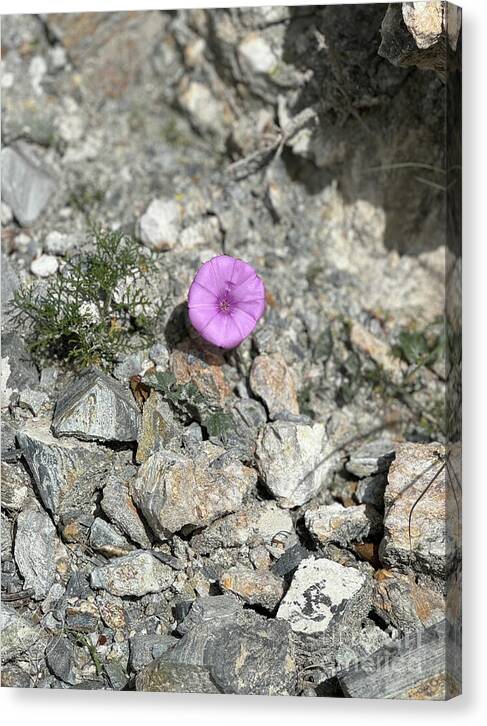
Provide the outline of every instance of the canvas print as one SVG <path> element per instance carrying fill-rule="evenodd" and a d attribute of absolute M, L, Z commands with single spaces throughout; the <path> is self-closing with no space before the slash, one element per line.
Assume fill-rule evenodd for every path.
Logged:
<path fill-rule="evenodd" d="M 461 10 L 451 3 L 434 1 L 379 4 L 304 5 L 2 16 L 1 283 L 2 287 L 1 616 L 2 687 L 314 697 L 445 700 L 461 692 Z"/>

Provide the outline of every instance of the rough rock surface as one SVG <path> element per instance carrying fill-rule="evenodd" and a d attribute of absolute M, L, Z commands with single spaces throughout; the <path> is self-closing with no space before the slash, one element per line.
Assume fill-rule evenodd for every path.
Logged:
<path fill-rule="evenodd" d="M 259 471 L 267 487 L 282 507 L 290 508 L 301 505 L 310 500 L 326 483 L 333 468 L 334 461 L 331 448 L 328 444 L 325 427 L 321 424 L 307 425 L 284 421 L 277 421 L 266 426 L 259 437 L 256 450 L 256 460 Z"/>
<path fill-rule="evenodd" d="M 24 142 L 20 142 L 14 147 L 4 147 L 1 153 L 2 177 L 2 198 L 9 206 L 20 225 L 27 227 L 34 222 L 45 208 L 55 189 L 55 183 L 51 175 L 41 168 L 33 156 L 31 148 Z"/>
<path fill-rule="evenodd" d="M 20 512 L 17 521 L 14 552 L 16 563 L 24 579 L 24 587 L 33 589 L 33 595 L 35 599 L 44 599 L 54 582 L 56 574 L 56 529 L 49 516 L 38 504 L 35 500 L 31 500 L 27 506 Z"/>
<path fill-rule="evenodd" d="M 253 605 L 259 605 L 268 610 L 274 610 L 283 596 L 284 590 L 284 584 L 282 580 L 270 572 L 265 570 L 251 570 L 251 569 L 238 566 L 225 571 L 220 577 L 220 585 L 224 591 L 231 592 L 239 596 L 247 603 Z"/>
<path fill-rule="evenodd" d="M 161 562 L 152 554 L 148 552 L 136 552 L 114 559 L 105 566 L 94 568 L 90 577 L 92 586 L 97 589 L 102 589 L 118 596 L 135 596 L 139 597 L 148 593 L 159 592 L 168 588 L 174 580 L 175 576 L 174 570 Z"/>
<path fill-rule="evenodd" d="M 121 385 L 99 371 L 89 371 L 68 387 L 59 398 L 57 402 L 52 425 L 53 433 L 57 436 L 74 436 L 83 440 L 116 441 L 122 442 L 136 440 L 138 431 L 140 413 L 130 393 L 123 389 Z"/>
<path fill-rule="evenodd" d="M 244 497 L 256 482 L 256 476 L 253 470 L 244 466 L 223 450 L 206 442 L 202 446 L 195 459 L 183 454 L 167 451 L 154 453 L 141 467 L 132 487 L 134 500 L 157 537 L 163 538 L 186 527 L 195 528 L 207 525 L 218 517 L 238 509 L 242 503 Z"/>
<path fill-rule="evenodd" d="M 40 629 L 6 603 L 2 603 L 1 613 L 0 611 L 1 625 L 2 651 L 2 662 L 7 662 L 31 649 L 42 640 L 42 633 Z"/>
<path fill-rule="evenodd" d="M 293 414 L 299 414 L 296 388 L 293 376 L 288 368 L 282 355 L 276 354 L 272 355 L 260 355 L 254 359 L 250 373 L 249 384 L 255 396 L 263 401 L 269 413 L 270 418 L 274 419 L 281 413 L 289 412 Z"/>
<path fill-rule="evenodd" d="M 366 539 L 375 535 L 380 531 L 382 523 L 380 515 L 373 507 L 362 505 L 351 507 L 346 507 L 336 502 L 330 505 L 326 505 L 314 510 L 307 510 L 305 517 L 306 526 L 312 535 L 320 544 L 332 542 L 346 547 L 353 542 L 362 542 Z"/>

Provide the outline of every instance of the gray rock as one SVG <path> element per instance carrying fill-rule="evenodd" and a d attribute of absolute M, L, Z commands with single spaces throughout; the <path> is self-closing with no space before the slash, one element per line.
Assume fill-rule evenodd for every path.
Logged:
<path fill-rule="evenodd" d="M 254 359 L 250 373 L 249 380 L 250 387 L 254 395 L 262 400 L 266 406 L 271 419 L 275 419 L 284 412 L 288 412 L 298 415 L 299 411 L 295 379 L 284 358 L 280 353 L 270 354 L 261 354 Z"/>
<path fill-rule="evenodd" d="M 271 611 L 276 608 L 283 596 L 284 592 L 284 581 L 268 570 L 255 570 L 239 565 L 238 565 L 227 570 L 221 575 L 219 580 L 221 588 L 225 591 L 234 593 L 244 600 L 248 604 L 261 606 L 265 609 Z"/>
<path fill-rule="evenodd" d="M 347 627 L 351 632 L 370 609 L 370 597 L 371 585 L 366 575 L 351 567 L 346 567 L 327 559 L 309 559 L 302 561 L 295 573 L 289 589 L 279 607 L 276 617 L 288 621 L 294 632 L 313 636 L 330 635 L 340 627 L 341 633 L 347 633 Z"/>
<path fill-rule="evenodd" d="M 285 551 L 271 567 L 271 571 L 279 577 L 284 577 L 289 575 L 294 572 L 300 563 L 305 559 L 307 559 L 313 556 L 311 552 L 299 543 L 297 543 Z"/>
<path fill-rule="evenodd" d="M 6 603 L 2 602 L 0 617 L 1 627 L 2 663 L 7 662 L 14 659 L 36 646 L 43 649 L 43 635 L 41 629 Z"/>
<path fill-rule="evenodd" d="M 143 523 L 138 513 L 131 496 L 128 484 L 111 474 L 107 479 L 103 491 L 103 496 L 101 502 L 101 508 L 109 520 L 114 524 L 132 541 L 144 548 L 150 547 L 150 541 L 148 537 Z"/>
<path fill-rule="evenodd" d="M 94 550 L 107 557 L 119 557 L 127 554 L 134 549 L 134 546 L 129 544 L 125 538 L 120 534 L 109 524 L 105 520 L 96 517 L 90 529 L 89 543 Z"/>
<path fill-rule="evenodd" d="M 219 693 L 220 691 L 212 680 L 209 669 L 202 666 L 171 662 L 168 656 L 163 656 L 147 666 L 136 677 L 136 691 L 149 692 L 204 693 Z"/>
<path fill-rule="evenodd" d="M 20 283 L 19 279 L 10 262 L 6 254 L 2 250 L 1 255 L 1 301 L 2 323 L 2 327 L 6 327 L 11 316 L 10 306 L 15 290 L 19 287 Z"/>
<path fill-rule="evenodd" d="M 18 393 L 24 389 L 37 386 L 39 379 L 39 374 L 30 354 L 26 348 L 24 342 L 17 332 L 7 332 L 2 335 L 2 376 L 4 373 L 3 369 L 6 358 L 9 369 L 9 374 L 6 378 L 6 383 L 7 387 Z"/>
<path fill-rule="evenodd" d="M 127 442 L 136 440 L 139 424 L 140 414 L 137 406 L 130 393 L 114 380 L 99 371 L 92 370 L 86 373 L 69 386 L 57 401 L 52 426 L 53 433 L 57 436 L 74 436 L 83 440 L 88 440 Z"/>
<path fill-rule="evenodd" d="M 59 515 L 65 507 L 69 507 L 78 501 L 81 503 L 86 501 L 85 493 L 88 495 L 101 485 L 97 472 L 101 472 L 110 458 L 108 452 L 102 452 L 95 445 L 71 440 L 61 440 L 54 438 L 50 432 L 48 424 L 41 420 L 31 422 L 17 434 L 17 439 L 28 466 L 33 476 L 39 493 L 45 507 L 55 515 Z M 81 488 L 81 480 L 85 485 Z"/>
<path fill-rule="evenodd" d="M 21 225 L 27 227 L 34 223 L 48 203 L 55 189 L 56 185 L 54 178 L 43 169 L 33 154 L 30 146 L 24 142 L 19 142 L 14 146 L 4 148 L 1 153 L 2 179 L 2 197 L 12 210 L 13 214 Z"/>
<path fill-rule="evenodd" d="M 230 430 L 227 436 L 226 446 L 234 451 L 239 458 L 243 461 L 251 461 L 254 455 L 259 428 L 265 424 L 267 420 L 267 416 L 263 405 L 254 399 L 246 398 L 238 401 L 233 408 L 232 412 L 234 423 L 234 428 Z"/>
<path fill-rule="evenodd" d="M 313 510 L 308 510 L 305 514 L 305 524 L 310 533 L 320 544 L 333 543 L 346 547 L 354 542 L 362 542 L 369 537 L 376 535 L 381 530 L 382 520 L 379 514 L 373 507 L 365 505 L 346 507 L 336 502 L 330 505 L 325 505 Z"/>
<path fill-rule="evenodd" d="M 49 668 L 53 674 L 65 683 L 72 685 L 76 684 L 75 667 L 75 661 L 74 646 L 67 638 L 58 636 L 54 639 L 54 643 L 46 648 L 46 660 Z"/>
<path fill-rule="evenodd" d="M 20 391 L 18 402 L 20 406 L 30 410 L 34 416 L 38 416 L 43 406 L 48 402 L 49 398 L 47 394 L 43 392 L 28 388 Z"/>
<path fill-rule="evenodd" d="M 379 440 L 365 445 L 355 452 L 351 454 L 350 459 L 345 465 L 347 470 L 351 473 L 360 478 L 366 477 L 387 471 L 394 457 L 394 445 L 389 441 L 383 441 Z"/>
<path fill-rule="evenodd" d="M 221 624 L 225 622 L 230 623 L 234 621 L 241 607 L 237 599 L 229 595 L 218 595 L 198 598 L 192 604 L 186 616 L 178 627 L 178 632 L 183 635 L 196 628 L 197 630 L 200 626 L 204 627 L 214 622 Z"/>
<path fill-rule="evenodd" d="M 174 580 L 176 573 L 172 568 L 162 563 L 149 552 L 137 551 L 122 557 L 113 559 L 110 563 L 102 567 L 96 567 L 92 570 L 90 578 L 92 588 L 105 590 L 116 596 L 133 596 L 140 597 L 146 594 L 160 592 L 170 587 Z"/>
<path fill-rule="evenodd" d="M 325 426 L 319 423 L 309 425 L 284 421 L 277 421 L 266 425 L 259 436 L 256 449 L 256 463 L 265 484 L 281 506 L 288 508 L 299 506 L 310 500 L 327 482 L 332 474 L 335 463 L 333 447 L 328 443 Z"/>
<path fill-rule="evenodd" d="M 253 470 L 243 465 L 222 449 L 204 441 L 197 456 L 193 458 L 182 453 L 163 451 L 153 454 L 141 467 L 132 487 L 134 500 L 157 537 L 165 538 L 168 533 L 174 533 L 185 527 L 195 528 L 207 525 L 215 519 L 239 508 L 245 496 L 256 481 L 256 475 Z"/>
<path fill-rule="evenodd" d="M 184 636 L 170 654 L 171 659 L 181 662 L 207 666 L 214 681 L 222 692 L 227 693 L 265 695 L 290 695 L 294 693 L 296 673 L 291 633 L 288 624 L 281 621 L 264 618 L 251 611 L 238 610 L 232 622 L 226 619 L 198 625 Z"/>
<path fill-rule="evenodd" d="M 1 461 L 1 507 L 11 511 L 20 511 L 23 507 L 29 495 L 33 494 L 30 482 L 30 478 L 24 469 L 19 465 L 9 464 Z"/>
<path fill-rule="evenodd" d="M 396 458 L 389 471 L 388 482 L 385 493 L 384 536 L 380 546 L 380 560 L 388 567 L 411 567 L 417 571 L 444 578 L 452 568 L 460 550 L 460 514 L 457 507 L 459 499 L 455 499 L 450 487 L 458 486 L 451 475 L 447 476 L 447 467 L 444 462 L 446 451 L 444 445 L 435 443 L 427 444 L 403 443 L 396 448 Z M 455 464 L 449 463 L 450 469 Z M 450 461 L 453 458 L 450 450 Z"/>
<path fill-rule="evenodd" d="M 29 505 L 18 514 L 14 553 L 17 566 L 24 579 L 24 589 L 33 588 L 33 598 L 39 600 L 46 596 L 54 582 L 56 574 L 56 545 L 57 541 L 56 530 L 49 516 L 38 504 L 35 500 L 30 500 Z"/>
<path fill-rule="evenodd" d="M 152 250 L 158 251 L 172 249 L 177 243 L 181 228 L 182 214 L 182 207 L 176 200 L 170 199 L 156 199 L 151 202 L 146 211 L 140 219 L 138 225 L 138 235 L 143 244 Z"/>
<path fill-rule="evenodd" d="M 130 665 L 133 671 L 138 672 L 144 667 L 163 654 L 172 649 L 178 640 L 172 636 L 155 633 L 149 633 L 151 634 L 139 635 L 130 638 Z"/>
<path fill-rule="evenodd" d="M 169 403 L 165 401 L 159 392 L 152 390 L 144 404 L 141 424 L 138 431 L 136 459 L 137 463 L 142 463 L 147 460 L 152 453 L 173 443 L 172 448 L 180 449 L 181 441 L 181 428 L 176 421 Z"/>
<path fill-rule="evenodd" d="M 356 491 L 356 496 L 359 503 L 365 504 L 369 504 L 380 510 L 384 510 L 384 493 L 387 482 L 387 478 L 386 474 L 379 474 L 359 480 Z"/>
<path fill-rule="evenodd" d="M 447 605 L 442 594 L 431 587 L 429 583 L 422 581 L 417 582 L 417 575 L 382 569 L 377 575 L 374 582 L 373 599 L 373 609 L 383 620 L 396 628 L 402 633 L 411 633 L 430 626 L 443 620 L 447 611 Z"/>

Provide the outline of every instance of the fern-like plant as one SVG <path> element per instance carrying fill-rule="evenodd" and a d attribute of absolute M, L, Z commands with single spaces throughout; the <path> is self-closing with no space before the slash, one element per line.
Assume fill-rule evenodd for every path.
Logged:
<path fill-rule="evenodd" d="M 99 226 L 92 229 L 93 251 L 74 256 L 47 283 L 25 284 L 16 291 L 12 303 L 12 311 L 19 325 L 26 327 L 28 343 L 34 358 L 41 364 L 51 359 L 78 368 L 94 365 L 110 370 L 121 351 L 132 350 L 131 338 L 136 334 L 140 337 L 150 339 L 158 313 L 139 284 L 155 261 L 132 238 L 118 231 L 107 230 Z"/>

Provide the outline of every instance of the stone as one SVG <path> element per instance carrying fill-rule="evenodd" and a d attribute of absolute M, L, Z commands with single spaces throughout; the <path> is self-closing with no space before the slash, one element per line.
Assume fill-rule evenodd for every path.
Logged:
<path fill-rule="evenodd" d="M 226 379 L 225 374 L 222 368 L 224 360 L 220 354 L 212 351 L 205 347 L 201 348 L 189 342 L 181 343 L 179 348 L 174 350 L 170 357 L 170 368 L 175 377 L 178 384 L 193 383 L 208 402 L 223 408 L 232 395 L 231 389 Z"/>
<path fill-rule="evenodd" d="M 48 233 L 45 237 L 43 247 L 45 252 L 49 255 L 64 256 L 79 244 L 79 237 L 76 235 L 62 233 L 54 230 Z"/>
<path fill-rule="evenodd" d="M 15 146 L 5 147 L 1 152 L 2 182 L 2 199 L 8 204 L 17 220 L 21 226 L 27 227 L 34 223 L 47 205 L 55 190 L 56 184 L 53 177 L 43 169 L 32 153 L 31 147 L 24 142 L 17 142 Z"/>
<path fill-rule="evenodd" d="M 382 519 L 376 510 L 371 506 L 363 505 L 345 507 L 337 501 L 330 505 L 324 505 L 314 510 L 308 510 L 305 514 L 305 525 L 314 539 L 321 544 L 333 543 L 347 548 L 352 542 L 361 542 L 378 534 L 382 526 Z"/>
<path fill-rule="evenodd" d="M 269 501 L 256 502 L 252 501 L 235 512 L 220 518 L 213 522 L 201 533 L 194 536 L 191 541 L 192 547 L 201 554 L 210 554 L 214 550 L 220 548 L 242 547 L 246 545 L 253 546 L 263 544 L 271 546 L 277 535 L 286 534 L 285 547 L 294 530 L 293 522 L 289 512 L 279 507 L 275 502 Z"/>
<path fill-rule="evenodd" d="M 130 639 L 130 658 L 129 662 L 133 671 L 138 672 L 144 667 L 168 651 L 172 649 L 178 640 L 172 636 L 155 633 L 136 635 Z"/>
<path fill-rule="evenodd" d="M 156 366 L 160 366 L 162 369 L 166 369 L 168 365 L 169 361 L 169 352 L 168 347 L 166 343 L 161 341 L 153 344 L 149 351 L 149 355 L 150 359 Z"/>
<path fill-rule="evenodd" d="M 150 548 L 150 541 L 142 521 L 135 506 L 130 493 L 128 484 L 111 474 L 107 479 L 103 491 L 103 495 L 101 501 L 101 507 L 107 518 L 114 524 L 132 541 L 144 548 Z"/>
<path fill-rule="evenodd" d="M 7 325 L 8 321 L 12 317 L 12 313 L 10 306 L 15 292 L 20 284 L 19 278 L 6 254 L 2 250 L 1 255 L 1 301 L 2 323 L 2 328 Z M 2 408 L 3 406 L 3 397 L 2 395 Z"/>
<path fill-rule="evenodd" d="M 183 250 L 188 250 L 200 246 L 220 248 L 222 235 L 218 219 L 216 216 L 209 216 L 183 229 L 180 235 L 178 248 L 179 247 Z"/>
<path fill-rule="evenodd" d="M 151 454 L 160 449 L 166 447 L 173 439 L 177 448 L 180 448 L 181 434 L 181 428 L 177 423 L 171 408 L 168 402 L 164 400 L 163 396 L 155 390 L 151 389 L 150 395 L 144 403 L 142 414 L 142 419 L 138 434 L 136 458 L 137 463 L 142 463 L 148 459 Z"/>
<path fill-rule="evenodd" d="M 13 215 L 12 211 L 8 205 L 2 201 L 0 204 L 0 219 L 2 226 L 7 226 L 11 223 L 13 219 Z"/>
<path fill-rule="evenodd" d="M 405 24 L 415 41 L 418 48 L 425 49 L 432 46 L 442 38 L 443 28 L 444 3 L 440 0 L 430 0 L 426 3 L 410 2 L 406 2 L 402 4 L 402 15 Z"/>
<path fill-rule="evenodd" d="M 18 402 L 21 407 L 30 410 L 34 416 L 38 416 L 42 408 L 49 400 L 49 396 L 44 392 L 28 388 L 20 391 Z"/>
<path fill-rule="evenodd" d="M 426 628 L 443 620 L 446 614 L 446 603 L 442 594 L 431 588 L 424 582 L 417 582 L 415 576 L 409 573 L 381 569 L 375 575 L 375 579 L 372 600 L 374 610 L 381 619 L 395 627 L 403 634 L 416 631 L 422 628 Z"/>
<path fill-rule="evenodd" d="M 49 645 L 46 649 L 46 660 L 49 668 L 52 673 L 66 684 L 73 685 L 76 683 L 75 668 L 75 660 L 74 647 L 68 638 L 56 636 L 53 645 Z"/>
<path fill-rule="evenodd" d="M 33 260 L 30 267 L 31 272 L 37 277 L 45 278 L 54 274 L 58 271 L 59 265 L 57 258 L 51 255 L 42 254 Z"/>
<path fill-rule="evenodd" d="M 251 33 L 244 38 L 240 44 L 238 50 L 240 58 L 249 68 L 252 73 L 271 74 L 276 69 L 278 61 L 273 51 L 261 34 L 257 33 Z"/>
<path fill-rule="evenodd" d="M 97 631 L 100 627 L 98 610 L 93 602 L 89 600 L 84 600 L 79 602 L 76 606 L 66 608 L 65 623 L 68 629 L 78 632 L 89 634 Z"/>
<path fill-rule="evenodd" d="M 271 571 L 279 577 L 287 577 L 292 574 L 303 560 L 311 557 L 314 555 L 308 549 L 299 543 L 296 543 L 282 554 L 271 567 Z"/>
<path fill-rule="evenodd" d="M 160 592 L 170 587 L 174 580 L 176 574 L 172 568 L 162 563 L 149 552 L 137 551 L 125 556 L 113 559 L 109 564 L 101 567 L 95 567 L 92 571 L 90 577 L 91 586 L 96 589 L 103 589 L 116 596 L 131 596 L 140 597 L 149 593 Z"/>
<path fill-rule="evenodd" d="M 365 445 L 350 455 L 350 460 L 345 464 L 346 470 L 360 478 L 368 477 L 383 472 L 387 471 L 394 457 L 394 446 L 389 440 L 378 440 Z"/>
<path fill-rule="evenodd" d="M 69 440 L 61 440 L 54 438 L 50 432 L 48 424 L 42 420 L 34 420 L 17 433 L 17 440 L 35 482 L 44 506 L 57 517 L 67 508 L 77 503 L 86 503 L 86 498 L 101 485 L 98 474 L 105 469 L 111 457 L 107 452 L 102 452 L 92 444 Z"/>
<path fill-rule="evenodd" d="M 227 594 L 221 595 L 202 597 L 198 598 L 191 603 L 187 604 L 186 612 L 181 622 L 178 626 L 178 633 L 182 635 L 200 627 L 205 627 L 216 621 L 219 625 L 225 622 L 230 623 L 234 621 L 241 609 L 241 606 L 237 599 Z"/>
<path fill-rule="evenodd" d="M 41 629 L 33 624 L 27 617 L 22 615 L 4 601 L 0 611 L 1 635 L 1 646 L 2 664 L 17 658 L 28 651 L 33 652 L 34 646 L 42 647 L 42 643 L 44 639 Z"/>
<path fill-rule="evenodd" d="M 52 430 L 55 436 L 73 436 L 82 440 L 91 441 L 95 440 L 106 442 L 112 441 L 121 442 L 128 442 L 136 440 L 139 426 L 140 412 L 131 394 L 113 379 L 99 371 L 91 370 L 83 375 L 66 388 L 57 401 L 52 424 Z"/>
<path fill-rule="evenodd" d="M 234 593 L 240 597 L 247 603 L 251 605 L 258 605 L 269 611 L 273 611 L 279 603 L 284 593 L 284 583 L 279 577 L 266 570 L 254 570 L 241 566 L 236 566 L 227 570 L 221 575 L 219 580 L 221 588 L 225 591 Z"/>
<path fill-rule="evenodd" d="M 385 495 L 384 534 L 379 553 L 382 562 L 388 567 L 411 567 L 417 571 L 445 578 L 454 565 L 459 552 L 460 540 L 459 512 L 452 488 L 458 485 L 447 474 L 453 465 L 445 462 L 446 451 L 444 445 L 436 443 L 427 444 L 406 443 L 397 445 L 395 460 L 390 467 Z"/>
<path fill-rule="evenodd" d="M 256 482 L 256 475 L 255 471 L 243 465 L 223 449 L 204 441 L 200 450 L 194 458 L 182 453 L 167 451 L 156 452 L 142 465 L 132 486 L 133 498 L 155 535 L 161 539 L 186 527 L 193 529 L 210 524 L 215 519 L 238 509 L 241 505 L 244 497 Z"/>
<path fill-rule="evenodd" d="M 294 651 L 289 625 L 283 621 L 265 618 L 250 610 L 244 610 L 237 606 L 233 613 L 228 612 L 221 618 L 215 615 L 210 619 L 198 621 L 187 631 L 170 652 L 159 660 L 161 664 L 167 661 L 208 668 L 213 681 L 221 692 L 226 693 L 264 695 L 293 695 L 295 690 L 296 670 Z"/>
<path fill-rule="evenodd" d="M 18 515 L 17 522 L 14 553 L 17 566 L 24 580 L 24 589 L 33 588 L 33 598 L 37 600 L 44 599 L 56 579 L 56 547 L 57 539 L 55 527 L 47 513 L 41 508 L 35 500 L 31 499 L 29 503 Z"/>
<path fill-rule="evenodd" d="M 30 354 L 26 348 L 22 339 L 17 332 L 10 331 L 3 333 L 1 341 L 2 353 L 2 374 L 6 380 L 6 387 L 12 391 L 19 393 L 27 388 L 36 388 L 39 380 L 39 374 Z"/>
<path fill-rule="evenodd" d="M 3 461 L 1 463 L 1 507 L 10 511 L 19 512 L 24 506 L 28 497 L 33 494 L 29 477 L 26 471 L 19 465 L 9 464 Z"/>
<path fill-rule="evenodd" d="M 90 529 L 89 544 L 94 550 L 107 557 L 119 557 L 127 554 L 134 549 L 134 546 L 129 544 L 125 538 L 120 534 L 109 524 L 101 518 L 96 517 Z"/>
<path fill-rule="evenodd" d="M 325 426 L 319 422 L 311 425 L 293 423 L 288 421 L 276 421 L 265 426 L 259 435 L 257 443 L 255 459 L 260 474 L 266 486 L 282 507 L 291 508 L 304 504 L 319 492 L 322 487 L 326 486 L 335 465 L 335 459 L 332 446 L 328 442 Z"/>
<path fill-rule="evenodd" d="M 205 693 L 220 693 L 220 691 L 212 680 L 209 669 L 205 667 L 180 663 L 172 663 L 167 657 L 163 656 L 144 668 L 136 677 L 135 686 L 137 691 L 150 692 Z"/>
<path fill-rule="evenodd" d="M 295 632 L 315 636 L 328 635 L 340 628 L 340 632 L 350 634 L 370 608 L 370 596 L 371 586 L 366 575 L 351 567 L 346 567 L 330 560 L 310 558 L 301 562 L 294 575 L 289 588 L 279 607 L 276 617 L 287 621 Z"/>
<path fill-rule="evenodd" d="M 267 421 L 267 415 L 263 406 L 258 401 L 248 398 L 239 400 L 234 406 L 231 411 L 234 424 L 228 433 L 226 444 L 228 448 L 235 452 L 238 457 L 245 462 L 251 462 L 255 453 L 256 441 L 259 430 Z"/>
<path fill-rule="evenodd" d="M 377 365 L 381 369 L 389 376 L 394 383 L 401 384 L 407 366 L 404 361 L 394 356 L 389 345 L 375 336 L 368 330 L 356 321 L 353 321 L 350 328 L 350 341 L 353 346 L 372 359 Z"/>
<path fill-rule="evenodd" d="M 261 354 L 254 359 L 250 373 L 249 382 L 253 394 L 264 402 L 271 419 L 275 419 L 284 412 L 299 414 L 299 408 L 295 380 L 282 355 L 277 353 L 274 354 Z"/>
<path fill-rule="evenodd" d="M 182 207 L 175 199 L 155 199 L 150 204 L 138 223 L 138 235 L 143 244 L 150 249 L 156 251 L 168 250 L 174 248 L 177 244 L 181 229 L 182 223 Z"/>
<path fill-rule="evenodd" d="M 193 125 L 202 133 L 208 132 L 219 133 L 223 129 L 224 109 L 223 104 L 215 97 L 207 86 L 197 81 L 193 81 L 187 82 L 183 81 L 178 97 L 178 101 L 182 109 L 189 117 Z"/>
<path fill-rule="evenodd" d="M 387 476 L 384 474 L 378 474 L 362 479 L 358 482 L 355 495 L 359 503 L 371 505 L 382 512 L 384 508 L 384 494 L 387 483 Z"/>

